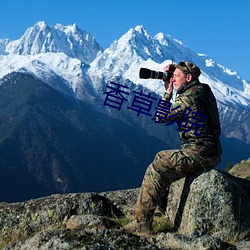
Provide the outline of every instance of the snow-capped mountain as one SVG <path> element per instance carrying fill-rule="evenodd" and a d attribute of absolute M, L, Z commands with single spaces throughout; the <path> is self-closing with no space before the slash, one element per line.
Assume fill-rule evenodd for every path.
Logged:
<path fill-rule="evenodd" d="M 5 52 L 6 48 L 6 46 L 9 42 L 9 39 L 0 39 L 0 55 L 4 55 L 8 54 Z"/>
<path fill-rule="evenodd" d="M 88 94 L 87 101 L 91 101 L 92 97 L 95 96 L 95 91 L 92 86 L 92 82 L 88 78 L 85 73 L 86 70 L 89 66 L 80 60 L 76 58 L 69 57 L 65 53 L 59 52 L 61 53 L 46 52 L 48 53 L 41 53 L 33 55 L 22 55 L 10 54 L 1 58 L 0 61 L 0 66 L 3 70 L 0 74 L 0 78 L 15 71 L 24 73 L 28 73 L 33 75 L 40 80 L 45 82 L 57 90 L 66 94 L 72 95 L 78 99 L 85 99 L 87 93 Z"/>
<path fill-rule="evenodd" d="M 219 102 L 237 107 L 240 106 L 250 111 L 250 83 L 240 77 L 237 73 L 217 64 L 207 56 L 203 54 L 198 54 L 190 50 L 181 42 L 169 36 L 159 33 L 153 37 L 149 36 L 147 32 L 143 26 L 137 26 L 133 29 L 131 29 L 117 41 L 116 41 L 93 61 L 89 70 L 90 75 L 98 74 L 100 77 L 104 77 L 108 79 L 120 75 L 130 80 L 136 84 L 140 84 L 161 95 L 164 91 L 162 81 L 140 79 L 138 74 L 140 67 L 146 67 L 158 71 L 162 71 L 165 66 L 172 62 L 177 63 L 185 60 L 193 62 L 199 66 L 202 72 L 200 79 L 201 81 L 209 84 L 212 88 Z"/>
<path fill-rule="evenodd" d="M 19 39 L 14 41 L 9 42 L 6 47 L 5 52 L 10 54 L 25 55 L 34 55 L 42 53 L 53 52 L 57 53 L 62 52 L 68 56 L 73 58 L 77 58 L 85 63 L 90 63 L 102 49 L 99 45 L 95 40 L 94 37 L 83 30 L 79 29 L 75 24 L 67 26 L 64 26 L 60 24 L 56 24 L 55 26 L 51 27 L 42 21 L 37 23 L 32 27 L 27 29 L 23 36 Z"/>
<path fill-rule="evenodd" d="M 48 26 L 45 22 L 38 22 L 32 27 L 28 28 L 20 39 L 13 41 L 6 39 L 0 40 L 0 65 L 3 70 L 1 71 L 0 76 L 1 77 L 14 71 L 31 73 L 39 79 L 44 81 L 58 90 L 63 92 L 72 94 L 78 98 L 84 98 L 87 92 L 82 90 L 83 85 L 89 90 L 91 95 L 94 95 L 94 91 L 91 86 L 91 82 L 88 81 L 88 77 L 84 76 L 84 72 L 88 66 L 88 64 L 103 50 L 98 43 L 97 43 L 92 35 L 80 29 L 75 25 L 62 26 L 60 23 L 52 27 Z"/>
<path fill-rule="evenodd" d="M 201 68 L 202 72 L 200 80 L 209 84 L 212 88 L 219 102 L 236 107 L 239 106 L 248 110 L 250 109 L 250 83 L 231 70 L 217 64 L 210 58 L 203 54 L 197 54 L 186 47 L 183 42 L 162 33 L 158 33 L 152 38 L 147 32 L 143 26 L 137 26 L 131 29 L 119 39 L 115 41 L 104 52 L 91 34 L 81 30 L 75 25 L 62 26 L 60 23 L 52 27 L 43 22 L 38 22 L 32 27 L 27 29 L 24 34 L 20 39 L 13 41 L 6 39 L 0 40 L 0 65 L 1 67 L 0 78 L 13 71 L 24 71 L 31 72 L 40 79 L 48 82 L 49 76 L 56 75 L 63 79 L 64 83 L 72 90 L 79 99 L 82 95 L 81 93 L 84 84 L 93 85 L 101 93 L 103 90 L 103 81 L 107 82 L 119 76 L 125 79 L 128 79 L 135 84 L 139 84 L 160 95 L 164 92 L 162 81 L 149 79 L 150 80 L 140 79 L 138 74 L 140 67 L 147 67 L 153 70 L 162 71 L 164 66 L 172 62 L 177 63 L 184 60 L 191 61 L 195 63 Z M 102 85 L 99 83 L 102 78 Z"/>
<path fill-rule="evenodd" d="M 8 193 L 1 194 L 0 199 L 19 199 L 23 191 L 22 199 L 58 192 L 76 192 L 130 188 L 140 185 L 146 166 L 158 150 L 178 147 L 180 142 L 175 126 L 162 126 L 153 122 L 149 116 L 136 114 L 124 105 L 120 111 L 104 105 L 105 92 L 111 81 L 126 85 L 131 93 L 135 90 L 150 94 L 157 100 L 164 92 L 162 80 L 139 79 L 139 68 L 144 67 L 161 72 L 164 66 L 172 62 L 177 63 L 184 60 L 192 61 L 202 69 L 200 80 L 210 85 L 217 99 L 221 118 L 223 154 L 220 168 L 226 167 L 228 163 L 235 163 L 249 157 L 250 129 L 250 83 L 231 70 L 217 64 L 208 56 L 191 51 L 180 41 L 160 32 L 152 38 L 143 26 L 137 26 L 129 31 L 103 51 L 92 36 L 75 25 L 64 26 L 60 25 L 49 26 L 44 22 L 39 22 L 29 28 L 19 40 L 0 39 L 0 167 L 0 183 L 4 191 L 8 185 L 16 196 L 10 198 Z M 128 103 L 132 100 L 130 94 Z"/>
<path fill-rule="evenodd" d="M 140 79 L 138 72 L 141 67 L 146 67 L 158 71 L 162 71 L 164 66 L 172 62 L 177 63 L 184 60 L 191 61 L 198 65 L 202 72 L 200 80 L 210 85 L 217 99 L 219 105 L 222 118 L 228 119 L 228 111 L 232 115 L 230 118 L 232 123 L 237 120 L 238 113 L 245 111 L 249 114 L 250 106 L 250 84 L 247 80 L 243 79 L 235 72 L 216 63 L 206 55 L 197 53 L 187 48 L 184 43 L 170 36 L 162 33 L 158 33 L 153 37 L 149 35 L 143 26 L 137 26 L 131 29 L 120 38 L 112 43 L 106 50 L 102 51 L 102 49 L 91 35 L 81 30 L 75 25 L 63 26 L 57 23 L 54 27 L 49 26 L 44 22 L 38 22 L 32 27 L 27 29 L 22 37 L 16 41 L 12 41 L 5 39 L 0 40 L 0 64 L 1 68 L 0 77 L 5 75 L 14 71 L 25 72 L 29 72 L 41 80 L 58 90 L 71 95 L 79 99 L 89 103 L 96 104 L 96 100 L 99 99 L 99 107 L 103 107 L 103 101 L 100 105 L 100 100 L 105 98 L 104 92 L 107 84 L 111 81 L 127 81 L 134 86 L 143 86 L 149 91 L 153 92 L 161 96 L 164 91 L 162 81 L 149 79 Z M 248 138 L 247 141 L 250 141 L 250 137 L 248 125 L 244 125 L 242 136 Z M 241 127 L 247 121 L 242 120 Z M 230 136 L 237 137 L 237 136 L 230 132 Z"/>

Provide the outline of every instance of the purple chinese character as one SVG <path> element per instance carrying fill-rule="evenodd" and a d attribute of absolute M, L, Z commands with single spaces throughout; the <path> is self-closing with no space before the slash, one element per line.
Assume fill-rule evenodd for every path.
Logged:
<path fill-rule="evenodd" d="M 134 97 L 131 107 L 129 107 L 127 108 L 137 112 L 137 116 L 141 115 L 139 114 L 144 114 L 150 116 L 152 115 L 150 114 L 149 113 L 152 106 L 153 100 L 157 100 L 156 98 L 152 97 L 151 97 L 151 93 L 147 94 L 149 95 L 143 94 L 143 93 L 142 89 L 140 92 L 134 91 L 133 92 L 137 94 Z M 149 99 L 153 99 L 151 100 Z"/>
<path fill-rule="evenodd" d="M 179 113 L 171 114 L 171 112 L 177 110 L 180 106 L 179 104 L 177 107 L 171 108 L 172 104 L 171 102 L 160 99 L 158 103 L 158 106 L 154 109 L 158 110 L 155 113 L 155 118 L 151 119 L 154 120 L 155 120 L 156 123 L 162 122 L 165 123 L 167 118 L 169 117 L 170 118 L 177 116 Z M 179 119 L 176 119 L 166 124 L 165 125 L 167 126 L 176 122 Z"/>
<path fill-rule="evenodd" d="M 193 110 L 189 108 L 185 108 L 184 113 L 183 113 L 181 121 L 179 125 L 179 131 L 181 127 L 187 127 L 188 123 L 192 125 L 191 126 L 185 130 L 182 131 L 187 132 L 189 132 L 192 128 L 193 130 L 193 126 L 196 125 L 194 134 L 197 136 L 201 136 L 203 132 L 201 129 L 204 127 L 201 123 L 205 122 L 208 116 L 202 115 L 200 111 L 198 113 L 193 111 L 191 115 L 192 115 L 188 121 L 188 116 L 191 112 Z M 183 119 L 186 119 L 184 126 L 183 124 Z M 188 113 L 186 115 L 185 112 L 187 109 L 188 111 Z M 198 129 L 200 130 L 198 133 Z"/>
<path fill-rule="evenodd" d="M 115 85 L 115 87 L 109 86 L 106 87 L 112 90 L 108 92 L 104 92 L 102 93 L 107 94 L 104 102 L 104 106 L 110 106 L 110 107 L 118 109 L 120 111 L 122 104 L 124 100 L 127 101 L 127 99 L 122 95 L 129 95 L 129 93 L 125 91 L 120 89 L 121 88 L 128 89 L 128 87 L 124 85 L 119 84 L 114 82 L 111 82 L 109 83 Z"/>
<path fill-rule="evenodd" d="M 170 104 L 172 103 L 161 99 L 160 99 L 156 108 L 155 109 L 157 110 L 154 115 L 156 117 L 151 119 L 156 121 L 155 122 L 155 123 L 164 122 L 165 124 L 165 121 L 170 113 L 170 109 L 172 104 Z"/>

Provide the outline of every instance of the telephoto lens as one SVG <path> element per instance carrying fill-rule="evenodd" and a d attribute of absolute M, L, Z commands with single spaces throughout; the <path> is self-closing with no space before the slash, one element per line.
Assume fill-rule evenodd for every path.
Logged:
<path fill-rule="evenodd" d="M 151 74 L 151 70 L 146 68 L 140 68 L 139 75 L 140 78 L 145 79 L 149 79 Z"/>
<path fill-rule="evenodd" d="M 169 71 L 165 73 L 166 72 L 161 72 L 148 69 L 149 68 L 140 68 L 139 75 L 140 78 L 143 79 L 150 79 L 148 78 L 155 79 L 160 79 L 170 81 L 170 79 L 172 76 L 175 69 L 175 67 L 172 63 L 169 68 Z"/>
<path fill-rule="evenodd" d="M 165 79 L 167 78 L 167 74 L 164 72 L 160 72 L 148 69 L 149 68 L 140 68 L 139 75 L 140 78 L 145 79 L 150 79 L 148 78 L 157 79 Z"/>

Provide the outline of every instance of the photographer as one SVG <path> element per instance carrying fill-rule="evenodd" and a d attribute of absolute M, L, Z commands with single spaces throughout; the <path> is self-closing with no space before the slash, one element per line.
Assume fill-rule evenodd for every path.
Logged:
<path fill-rule="evenodd" d="M 191 175 L 198 170 L 202 169 L 215 167 L 220 161 L 220 156 L 222 152 L 219 136 L 221 131 L 219 117 L 216 100 L 208 84 L 200 83 L 199 78 L 201 71 L 195 64 L 188 62 L 182 62 L 177 65 L 170 65 L 164 68 L 166 74 L 174 68 L 175 69 L 171 78 L 167 79 L 167 77 L 162 78 L 164 82 L 166 91 L 162 100 L 169 103 L 173 94 L 173 88 L 177 90 L 175 101 L 171 106 L 170 114 L 161 110 L 157 117 L 157 122 L 166 123 L 172 123 L 176 121 L 178 125 L 180 138 L 182 145 L 181 149 L 175 150 L 164 150 L 157 153 L 154 160 L 147 168 L 137 200 L 134 212 L 135 220 L 124 227 L 131 232 L 140 231 L 149 232 L 152 228 L 152 222 L 155 210 L 157 205 L 161 204 L 171 183 L 188 175 Z"/>

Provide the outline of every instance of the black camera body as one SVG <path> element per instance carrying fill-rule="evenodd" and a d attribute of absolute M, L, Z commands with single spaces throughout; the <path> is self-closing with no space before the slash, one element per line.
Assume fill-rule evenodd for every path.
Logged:
<path fill-rule="evenodd" d="M 154 79 L 158 79 L 167 80 L 169 82 L 174 73 L 175 67 L 174 65 L 170 65 L 168 72 L 162 72 L 151 70 L 147 68 L 140 68 L 139 75 L 140 78 L 143 79 L 150 79 L 148 78 Z"/>

